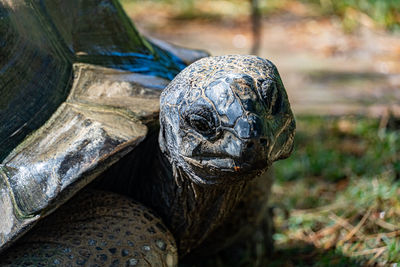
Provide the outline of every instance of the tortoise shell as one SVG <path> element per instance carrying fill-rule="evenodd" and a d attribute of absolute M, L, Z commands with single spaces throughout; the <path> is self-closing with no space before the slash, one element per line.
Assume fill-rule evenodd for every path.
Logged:
<path fill-rule="evenodd" d="M 177 52 L 179 49 L 162 43 L 154 44 L 140 35 L 123 10 L 117 0 L 105 0 L 101 1 L 81 0 L 64 1 L 60 0 L 0 0 L 0 131 L 0 251 L 34 225 L 36 221 L 50 213 L 67 200 L 109 166 L 129 152 L 147 136 L 148 128 L 158 117 L 160 92 L 186 65 L 182 59 L 161 47 Z M 195 57 L 205 55 L 197 52 Z"/>

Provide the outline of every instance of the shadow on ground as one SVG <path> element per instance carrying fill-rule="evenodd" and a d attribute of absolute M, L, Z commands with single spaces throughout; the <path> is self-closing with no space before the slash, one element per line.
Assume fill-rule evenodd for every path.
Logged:
<path fill-rule="evenodd" d="M 305 266 L 309 267 L 310 266 L 362 266 L 354 260 L 340 253 L 333 250 L 326 251 L 316 248 L 316 247 L 306 243 L 298 242 L 286 248 L 278 248 L 276 252 L 273 255 L 268 263 L 268 266 L 276 267 L 291 266 L 299 266 L 297 267 Z"/>
<path fill-rule="evenodd" d="M 333 250 L 325 251 L 317 248 L 307 243 L 301 242 L 290 244 L 290 247 L 281 248 L 277 248 L 273 255 L 267 258 L 257 259 L 251 258 L 248 256 L 239 255 L 235 252 L 231 253 L 227 253 L 203 260 L 201 262 L 191 263 L 184 263 L 180 264 L 180 267 L 224 267 L 228 266 L 233 267 L 256 266 L 285 267 L 289 267 L 293 266 L 300 267 L 323 266 L 362 266 L 361 264 L 350 258 L 340 253 Z"/>

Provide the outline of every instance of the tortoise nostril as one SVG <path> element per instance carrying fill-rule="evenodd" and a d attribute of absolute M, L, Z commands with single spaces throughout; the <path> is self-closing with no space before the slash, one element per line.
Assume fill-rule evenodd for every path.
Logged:
<path fill-rule="evenodd" d="M 266 138 L 260 138 L 260 144 L 263 145 L 268 145 L 268 139 Z"/>

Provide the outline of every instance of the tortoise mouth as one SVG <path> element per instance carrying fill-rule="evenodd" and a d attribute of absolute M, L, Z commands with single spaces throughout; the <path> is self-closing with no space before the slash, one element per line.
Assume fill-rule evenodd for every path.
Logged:
<path fill-rule="evenodd" d="M 225 172 L 234 172 L 234 171 L 236 167 L 240 167 L 236 160 L 233 159 L 228 157 L 198 157 L 200 156 L 193 157 L 189 157 L 183 156 L 186 162 L 193 166 L 203 168 L 208 168 L 217 170 Z"/>
<path fill-rule="evenodd" d="M 200 177 L 208 182 L 217 183 L 221 183 L 226 180 L 231 181 L 241 181 L 253 178 L 257 174 L 264 172 L 269 166 L 267 160 L 259 161 L 251 163 L 247 162 L 242 162 L 238 160 L 227 157 L 198 157 L 200 156 L 192 157 L 182 156 L 185 161 L 196 175 L 196 176 Z"/>

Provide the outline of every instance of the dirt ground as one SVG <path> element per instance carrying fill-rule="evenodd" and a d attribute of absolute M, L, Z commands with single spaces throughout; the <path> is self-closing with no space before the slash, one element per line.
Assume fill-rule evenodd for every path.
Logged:
<path fill-rule="evenodd" d="M 277 65 L 289 95 L 295 114 L 330 114 L 334 115 L 357 114 L 380 116 L 390 109 L 396 114 L 400 114 L 400 35 L 391 34 L 375 27 L 367 18 L 361 17 L 361 27 L 351 34 L 345 33 L 337 18 L 311 17 L 305 7 L 300 5 L 289 6 L 286 11 L 264 17 L 262 23 L 262 43 L 259 56 L 269 59 Z M 237 17 L 233 19 L 201 20 L 181 20 L 172 18 L 170 13 L 155 9 L 151 15 L 131 8 L 126 4 L 126 10 L 142 33 L 183 46 L 205 50 L 213 55 L 232 54 L 249 54 L 252 43 L 251 27 L 248 16 Z"/>

